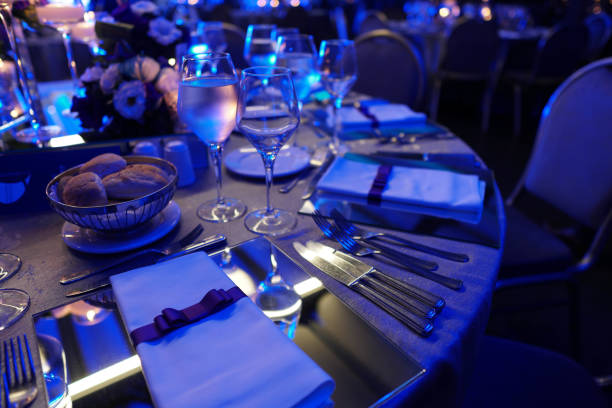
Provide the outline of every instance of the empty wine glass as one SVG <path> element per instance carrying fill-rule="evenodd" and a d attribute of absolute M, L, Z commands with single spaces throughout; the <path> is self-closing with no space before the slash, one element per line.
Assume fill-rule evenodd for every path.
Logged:
<path fill-rule="evenodd" d="M 277 65 L 286 67 L 290 69 L 299 105 L 301 111 L 303 104 L 307 99 L 310 93 L 311 85 L 317 81 L 316 61 L 317 55 L 312 36 L 301 34 L 287 34 L 289 35 L 279 36 L 277 40 L 276 55 Z"/>
<path fill-rule="evenodd" d="M 346 149 L 340 142 L 339 136 L 341 128 L 341 119 L 338 112 L 342 105 L 342 101 L 356 80 L 357 76 L 357 60 L 353 41 L 338 39 L 336 40 L 326 40 L 321 43 L 317 65 L 323 85 L 333 98 L 333 132 L 331 149 L 334 153 L 339 154 L 343 153 Z"/>
<path fill-rule="evenodd" d="M 241 216 L 246 210 L 245 204 L 238 199 L 222 197 L 222 149 L 235 125 L 237 101 L 237 76 L 230 56 L 226 53 L 207 52 L 198 54 L 191 54 L 183 57 L 181 80 L 179 87 L 178 102 L 178 112 L 181 119 L 198 137 L 208 145 L 214 166 L 216 176 L 217 194 L 216 200 L 207 201 L 198 208 L 197 215 L 204 220 L 215 222 L 228 222 Z"/>
<path fill-rule="evenodd" d="M 244 49 L 244 57 L 251 66 L 274 66 L 276 61 L 275 51 L 277 34 L 276 33 L 276 25 L 249 25 L 247 31 Z"/>
<path fill-rule="evenodd" d="M 245 219 L 245 225 L 250 231 L 265 235 L 280 235 L 289 231 L 296 225 L 296 217 L 288 211 L 274 208 L 270 204 L 270 188 L 272 183 L 274 162 L 280 149 L 299 125 L 300 117 L 297 99 L 291 76 L 290 70 L 283 67 L 251 67 L 242 71 L 238 108 L 236 120 L 239 128 L 262 156 L 265 169 L 266 187 L 266 208 L 253 211 Z"/>
<path fill-rule="evenodd" d="M 26 292 L 16 289 L 0 289 L 0 330 L 7 328 L 20 318 L 25 313 L 29 306 L 30 302 L 30 297 Z M 20 270 L 22 263 L 20 257 L 10 253 L 4 252 L 0 254 L 0 282 L 9 278 Z"/>
<path fill-rule="evenodd" d="M 223 23 L 218 21 L 212 21 L 208 22 L 199 22 L 197 30 L 199 44 L 194 47 L 202 46 L 202 50 L 198 49 L 198 52 L 214 51 L 215 52 L 225 52 L 227 48 L 227 44 L 223 28 Z"/>

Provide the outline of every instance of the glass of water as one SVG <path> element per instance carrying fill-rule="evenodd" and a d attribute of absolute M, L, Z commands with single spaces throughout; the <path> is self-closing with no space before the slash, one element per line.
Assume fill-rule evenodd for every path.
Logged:
<path fill-rule="evenodd" d="M 274 66 L 276 62 L 276 58 L 275 49 L 277 36 L 276 27 L 275 25 L 262 24 L 263 25 L 249 25 L 247 31 L 244 48 L 244 57 L 250 66 Z"/>
<path fill-rule="evenodd" d="M 217 198 L 206 202 L 198 208 L 197 215 L 204 220 L 214 222 L 228 222 L 241 216 L 246 210 L 245 204 L 238 199 L 223 197 L 222 192 L 222 150 L 235 125 L 237 101 L 237 76 L 230 55 L 226 53 L 207 52 L 188 55 L 183 58 L 178 97 L 178 112 L 181 119 L 198 137 L 208 145 L 216 175 Z"/>
<path fill-rule="evenodd" d="M 266 208 L 253 211 L 245 219 L 245 225 L 250 231 L 264 235 L 280 235 L 292 230 L 297 221 L 293 214 L 285 210 L 272 208 L 270 202 L 270 190 L 272 182 L 274 162 L 281 148 L 297 128 L 300 121 L 299 109 L 290 69 L 282 67 L 251 67 L 242 71 L 239 99 L 236 121 L 238 128 L 248 139 L 262 157 L 265 169 L 266 187 Z"/>

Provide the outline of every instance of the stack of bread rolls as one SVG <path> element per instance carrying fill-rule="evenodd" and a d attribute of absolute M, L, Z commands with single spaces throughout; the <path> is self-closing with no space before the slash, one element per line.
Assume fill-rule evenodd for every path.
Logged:
<path fill-rule="evenodd" d="M 124 201 L 138 198 L 156 191 L 168 184 L 170 178 L 161 168 L 148 164 L 132 164 L 128 165 L 125 159 L 115 154 L 109 153 L 97 156 L 80 166 L 78 174 L 74 176 L 67 176 L 60 179 L 57 188 L 57 195 L 60 200 L 68 205 L 85 207 L 105 205 L 112 201 Z"/>

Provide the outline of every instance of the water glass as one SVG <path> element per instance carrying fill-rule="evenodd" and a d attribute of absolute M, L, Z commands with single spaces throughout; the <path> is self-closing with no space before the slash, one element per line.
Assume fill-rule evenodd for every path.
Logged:
<path fill-rule="evenodd" d="M 277 34 L 275 25 L 249 25 L 247 31 L 244 49 L 244 59 L 252 66 L 274 66 L 276 62 L 275 48 L 276 44 Z"/>
<path fill-rule="evenodd" d="M 312 36 L 301 34 L 288 34 L 277 37 L 276 56 L 277 65 L 286 67 L 290 69 L 299 104 L 300 110 L 310 94 L 311 86 L 318 81 L 318 74 L 316 68 L 316 61 L 317 55 Z"/>
<path fill-rule="evenodd" d="M 270 189 L 272 184 L 274 163 L 280 149 L 298 127 L 300 120 L 299 108 L 290 69 L 282 67 L 251 67 L 242 71 L 238 108 L 236 119 L 238 128 L 242 132 L 261 155 L 264 163 L 266 183 L 266 208 L 253 211 L 245 217 L 245 225 L 250 231 L 264 235 L 281 235 L 293 229 L 297 221 L 293 214 L 285 210 L 272 208 L 270 204 Z"/>
<path fill-rule="evenodd" d="M 66 357 L 62 344 L 54 337 L 38 333 L 37 337 L 42 369 L 48 396 L 48 405 L 52 408 L 64 408 L 72 406 L 68 390 L 68 381 Z"/>

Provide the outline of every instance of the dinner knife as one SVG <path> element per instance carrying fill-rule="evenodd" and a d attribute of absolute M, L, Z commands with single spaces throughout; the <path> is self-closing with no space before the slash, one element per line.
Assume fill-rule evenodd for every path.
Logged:
<path fill-rule="evenodd" d="M 304 192 L 301 197 L 303 200 L 308 199 L 313 195 L 316 189 L 317 184 L 323 175 L 335 159 L 335 155 L 329 152 L 328 155 L 323 163 L 316 172 L 313 177 L 310 181 Z"/>
<path fill-rule="evenodd" d="M 87 270 L 62 277 L 59 282 L 64 285 L 70 284 L 87 278 L 91 276 L 108 272 L 118 273 L 136 268 L 153 264 L 166 259 L 171 259 L 176 256 L 184 255 L 186 253 L 190 253 L 211 246 L 224 244 L 226 241 L 225 235 L 217 234 L 206 238 L 201 242 L 170 252 L 163 251 L 153 248 L 149 248 L 130 255 L 106 267 L 94 270 Z"/>
<path fill-rule="evenodd" d="M 388 291 L 382 286 L 370 286 L 355 278 L 341 269 L 320 257 L 313 251 L 296 241 L 293 244 L 294 249 L 303 257 L 322 272 L 350 288 L 359 293 L 417 333 L 422 336 L 428 336 L 433 331 L 433 324 L 429 319 L 421 317 L 405 309 L 402 304 L 396 300 L 396 296 Z"/>
<path fill-rule="evenodd" d="M 337 265 L 357 279 L 367 278 L 372 277 L 414 298 L 420 302 L 431 307 L 435 310 L 435 314 L 439 313 L 445 305 L 444 299 L 432 293 L 407 283 L 388 275 L 372 266 L 341 251 L 315 241 L 307 241 L 306 246 L 331 263 Z"/>
<path fill-rule="evenodd" d="M 154 264 L 159 263 L 198 251 L 199 250 L 203 250 L 207 252 L 211 252 L 216 249 L 226 244 L 227 240 L 224 234 L 218 234 L 211 236 L 198 243 L 188 246 L 181 250 L 148 263 L 136 267 L 148 266 Z M 120 271 L 112 273 L 90 284 L 87 288 L 74 290 L 69 292 L 64 296 L 68 297 L 73 297 L 96 291 L 110 285 L 110 276 L 114 275 L 118 273 L 125 272 L 125 270 L 120 270 Z"/>

